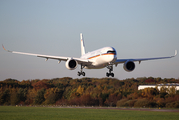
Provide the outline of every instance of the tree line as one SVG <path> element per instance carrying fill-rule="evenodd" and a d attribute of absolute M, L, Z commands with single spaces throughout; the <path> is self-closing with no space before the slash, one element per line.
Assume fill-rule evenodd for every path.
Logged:
<path fill-rule="evenodd" d="M 141 85 L 167 83 L 179 83 L 179 79 L 169 78 L 171 79 L 165 79 L 149 77 L 149 78 L 144 77 L 135 79 L 133 78 L 122 80 L 117 79 L 113 78 L 100 78 L 102 79 L 94 78 L 89 78 L 73 79 L 69 77 L 62 78 L 46 79 L 41 80 L 37 79 L 33 80 L 26 80 L 20 81 L 13 79 L 7 79 L 0 82 L 0 105 L 63 105 L 68 106 L 66 105 L 89 106 L 106 106 L 129 107 L 158 107 L 175 108 L 179 108 L 179 91 L 175 91 L 175 87 L 170 87 L 170 89 L 161 86 L 160 91 L 157 87 L 155 88 L 146 88 L 142 90 L 138 90 L 138 86 Z"/>

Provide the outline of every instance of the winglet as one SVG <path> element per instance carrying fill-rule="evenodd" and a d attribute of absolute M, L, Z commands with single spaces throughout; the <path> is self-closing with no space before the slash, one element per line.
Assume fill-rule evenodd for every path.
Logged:
<path fill-rule="evenodd" d="M 177 54 L 177 50 L 175 50 L 175 55 L 174 56 L 178 55 Z"/>
<path fill-rule="evenodd" d="M 4 49 L 6 51 L 7 51 L 4 47 L 2 43 L 3 50 Z"/>
<path fill-rule="evenodd" d="M 6 50 L 3 45 L 2 43 L 2 45 L 3 49 L 8 52 L 12 52 L 13 51 Z"/>

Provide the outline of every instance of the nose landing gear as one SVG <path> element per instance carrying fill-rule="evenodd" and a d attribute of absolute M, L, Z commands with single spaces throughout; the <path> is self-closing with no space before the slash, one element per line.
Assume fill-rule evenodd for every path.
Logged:
<path fill-rule="evenodd" d="M 113 65 L 108 65 L 107 67 L 109 70 L 109 74 L 107 71 L 106 75 L 107 77 L 112 76 L 110 77 L 114 77 L 114 73 L 112 73 L 113 69 Z"/>

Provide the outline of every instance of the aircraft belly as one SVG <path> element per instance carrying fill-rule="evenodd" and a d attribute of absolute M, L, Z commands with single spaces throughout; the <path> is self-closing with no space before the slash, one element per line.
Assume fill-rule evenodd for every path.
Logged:
<path fill-rule="evenodd" d="M 100 65 L 96 66 L 92 65 L 87 65 L 89 66 L 85 66 L 85 69 L 101 69 L 107 66 L 105 65 Z"/>

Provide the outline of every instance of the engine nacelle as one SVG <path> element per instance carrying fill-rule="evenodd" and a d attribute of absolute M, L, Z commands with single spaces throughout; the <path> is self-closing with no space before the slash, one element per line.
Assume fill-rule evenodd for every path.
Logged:
<path fill-rule="evenodd" d="M 70 70 L 72 70 L 76 69 L 77 65 L 78 65 L 77 61 L 73 59 L 70 59 L 66 61 L 66 68 Z"/>
<path fill-rule="evenodd" d="M 123 66 L 123 67 L 125 71 L 130 72 L 134 70 L 135 68 L 135 63 L 132 61 L 126 61 Z"/>

